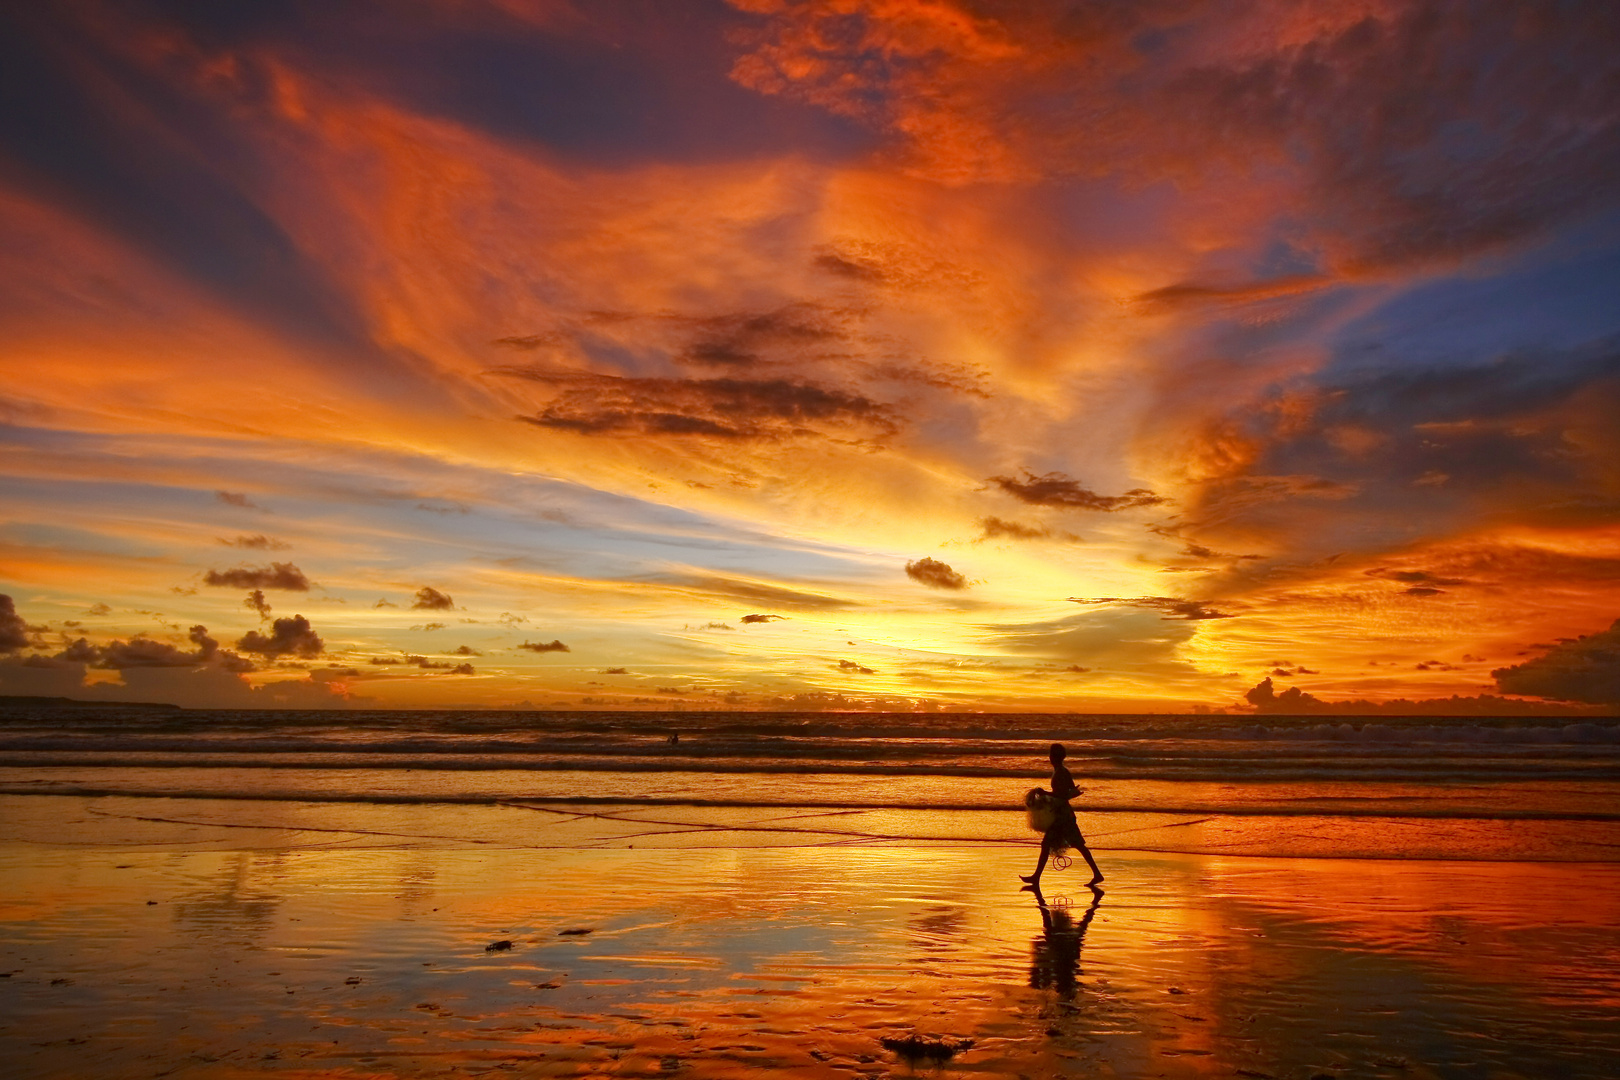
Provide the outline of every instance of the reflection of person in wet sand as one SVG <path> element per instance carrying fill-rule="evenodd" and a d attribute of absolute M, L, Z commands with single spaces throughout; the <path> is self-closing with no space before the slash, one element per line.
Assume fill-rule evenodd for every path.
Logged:
<path fill-rule="evenodd" d="M 1068 801 L 1081 793 L 1063 763 L 1067 751 L 1062 744 L 1053 743 L 1049 755 L 1053 770 L 1051 792 L 1033 788 L 1025 798 L 1030 825 L 1043 833 L 1039 862 L 1033 874 L 1020 878 L 1038 891 L 1040 879 L 1050 857 L 1061 857 L 1064 850 L 1071 847 L 1078 850 L 1094 874 L 1088 885 L 1095 886 L 1103 881 L 1103 876 L 1087 846 Z"/>
<path fill-rule="evenodd" d="M 1066 907 L 1050 907 L 1036 886 L 1033 890 L 1042 915 L 1043 934 L 1033 940 L 1029 985 L 1034 989 L 1052 988 L 1064 999 L 1072 998 L 1078 982 L 1080 953 L 1086 932 L 1095 915 L 1103 895 L 1102 890 L 1092 887 L 1092 900 L 1077 925 Z"/>

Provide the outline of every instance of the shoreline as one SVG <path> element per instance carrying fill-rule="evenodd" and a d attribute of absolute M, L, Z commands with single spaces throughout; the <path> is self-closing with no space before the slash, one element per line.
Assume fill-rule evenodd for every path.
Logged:
<path fill-rule="evenodd" d="M 359 850 L 371 846 L 468 847 L 499 850 L 750 850 L 781 847 L 819 847 L 1037 849 L 1038 839 L 1014 810 L 851 807 L 825 804 L 711 805 L 643 800 L 609 804 L 579 800 L 506 799 L 489 802 L 288 799 L 257 793 L 241 797 L 112 794 L 104 796 L 42 792 L 22 795 L 0 794 L 0 841 L 50 846 L 70 836 L 77 846 L 297 850 L 319 844 Z M 1080 810 L 1081 827 L 1095 851 L 1349 861 L 1558 864 L 1596 866 L 1620 864 L 1620 845 L 1612 818 L 1357 815 L 1328 812 L 1252 813 L 1117 809 L 1102 813 Z"/>
<path fill-rule="evenodd" d="M 47 790 L 28 790 L 21 785 L 0 783 L 0 797 L 150 798 L 155 799 L 354 804 L 431 807 L 436 805 L 521 807 L 531 803 L 539 806 L 686 807 L 698 809 L 805 809 L 866 811 L 889 810 L 940 811 L 993 814 L 1017 813 L 1005 807 L 987 807 L 979 803 L 818 801 L 801 799 L 777 801 L 619 796 L 557 796 L 439 795 L 301 793 L 181 791 L 145 792 L 85 785 Z M 1620 812 L 1586 811 L 1495 810 L 1485 813 L 1462 810 L 1430 810 L 1403 808 L 1399 812 L 1341 805 L 1331 808 L 1247 807 L 1239 809 L 1206 805 L 1116 804 L 1079 807 L 1076 811 L 1088 815 L 1139 814 L 1189 815 L 1204 814 L 1232 817 L 1315 817 L 1434 820 L 1620 822 Z"/>

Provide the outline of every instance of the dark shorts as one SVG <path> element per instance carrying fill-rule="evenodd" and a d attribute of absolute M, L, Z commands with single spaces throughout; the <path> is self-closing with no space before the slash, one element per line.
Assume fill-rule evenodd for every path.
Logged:
<path fill-rule="evenodd" d="M 1044 839 L 1048 846 L 1078 848 L 1086 846 L 1081 834 L 1073 810 L 1064 805 L 1058 808 L 1056 818 L 1053 825 L 1045 834 Z"/>

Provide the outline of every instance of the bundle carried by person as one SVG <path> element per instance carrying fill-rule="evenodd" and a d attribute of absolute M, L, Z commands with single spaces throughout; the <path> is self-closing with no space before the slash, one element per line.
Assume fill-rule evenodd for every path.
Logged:
<path fill-rule="evenodd" d="M 1051 791 L 1040 788 L 1031 788 L 1025 796 L 1026 819 L 1028 826 L 1032 831 L 1044 835 L 1057 823 L 1059 802 Z"/>

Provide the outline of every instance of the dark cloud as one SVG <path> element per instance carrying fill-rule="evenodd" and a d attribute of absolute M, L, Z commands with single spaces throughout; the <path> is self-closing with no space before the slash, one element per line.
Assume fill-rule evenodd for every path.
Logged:
<path fill-rule="evenodd" d="M 304 658 L 319 657 L 324 651 L 324 643 L 304 616 L 296 615 L 289 618 L 279 618 L 273 621 L 270 635 L 261 634 L 257 631 L 250 631 L 237 642 L 237 649 L 273 659 L 286 655 Z"/>
<path fill-rule="evenodd" d="M 1163 287 L 1140 294 L 1133 298 L 1133 303 L 1145 308 L 1163 310 L 1216 304 L 1233 305 L 1297 295 L 1332 284 L 1330 279 L 1322 275 L 1286 275 L 1240 286 L 1221 286 L 1181 283 Z"/>
<path fill-rule="evenodd" d="M 837 670 L 847 673 L 868 675 L 875 674 L 874 670 L 847 659 L 841 659 L 837 665 Z"/>
<path fill-rule="evenodd" d="M 866 314 L 862 308 L 838 308 L 811 301 L 796 301 L 765 311 L 686 314 L 675 312 L 595 311 L 560 328 L 532 335 L 496 339 L 494 344 L 525 351 L 575 352 L 610 359 L 628 327 L 642 343 L 660 346 L 676 363 L 702 367 L 744 369 L 760 365 L 799 363 L 807 361 L 844 361 L 861 352 L 854 325 Z"/>
<path fill-rule="evenodd" d="M 550 642 L 524 642 L 516 647 L 537 653 L 558 652 L 571 652 L 570 647 L 559 640 L 554 639 Z"/>
<path fill-rule="evenodd" d="M 1500 690 L 1505 693 L 1611 706 L 1620 705 L 1620 619 L 1607 630 L 1558 643 L 1543 655 L 1519 664 L 1494 670 L 1491 674 Z"/>
<path fill-rule="evenodd" d="M 505 373 L 556 387 L 559 393 L 541 412 L 519 418 L 538 426 L 590 435 L 625 436 L 701 436 L 731 440 L 776 440 L 806 436 L 835 437 L 893 436 L 900 428 L 892 407 L 853 392 L 783 379 L 752 380 L 731 378 L 695 379 L 643 378 L 506 368 Z"/>
<path fill-rule="evenodd" d="M 732 68 L 733 79 L 763 94 L 793 98 L 862 123 L 894 140 L 909 169 L 949 182 L 1029 180 L 1113 174 L 1132 184 L 1218 185 L 1235 171 L 1274 180 L 1263 188 L 1317 259 L 1352 272 L 1449 260 L 1498 246 L 1617 203 L 1620 145 L 1610 91 L 1620 77 L 1620 19 L 1609 4 L 1525 5 L 1507 0 L 1366 5 L 1289 5 L 1287 18 L 1268 5 L 1193 2 L 1078 5 L 1058 0 L 1012 4 L 938 3 L 926 19 L 912 5 L 786 2 L 751 6 L 757 16 L 737 36 L 747 49 Z M 1164 299 L 1214 299 L 1219 287 L 1171 285 Z"/>
<path fill-rule="evenodd" d="M 271 606 L 267 600 L 263 591 L 255 588 L 244 601 L 244 606 L 258 613 L 261 619 L 268 619 L 272 610 Z"/>
<path fill-rule="evenodd" d="M 373 657 L 368 660 L 369 664 L 376 666 L 407 666 L 427 670 L 444 671 L 454 674 L 474 674 L 475 670 L 472 665 L 465 663 L 458 664 L 447 661 L 436 661 L 418 654 L 406 654 L 399 657 Z"/>
<path fill-rule="evenodd" d="M 932 588 L 948 590 L 963 590 L 969 586 L 966 578 L 946 564 L 928 557 L 907 562 L 905 569 L 907 576 L 920 583 Z"/>
<path fill-rule="evenodd" d="M 1171 525 L 1163 523 L 1149 523 L 1145 527 L 1148 532 L 1182 544 L 1179 554 L 1184 558 L 1206 562 L 1218 560 L 1241 562 L 1261 560 L 1262 556 L 1251 554 L 1237 554 L 1218 550 L 1181 535 L 1186 525 Z M 1206 566 L 1174 566 L 1162 568 L 1161 572 L 1189 573 L 1194 572 L 1213 572 L 1214 568 Z"/>
<path fill-rule="evenodd" d="M 1082 486 L 1078 481 L 1059 472 L 1037 475 L 1026 470 L 1022 478 L 995 475 L 987 480 L 1019 500 L 1029 504 L 1096 511 L 1113 512 L 1131 508 L 1161 505 L 1168 500 L 1146 489 L 1133 489 L 1117 496 L 1101 495 Z"/>
<path fill-rule="evenodd" d="M 688 349 L 680 358 L 686 363 L 705 366 L 744 366 L 756 363 L 761 359 L 755 354 L 745 351 L 733 342 L 700 342 Z"/>
<path fill-rule="evenodd" d="M 834 313 L 813 304 L 798 303 L 787 305 L 773 311 L 751 314 L 722 314 L 691 320 L 698 337 L 680 357 L 683 362 L 707 366 L 731 367 L 753 365 L 771 355 L 786 350 L 789 356 L 799 358 L 806 347 L 822 347 L 848 336 Z"/>
<path fill-rule="evenodd" d="M 1620 408 L 1620 340 L 1611 337 L 1577 347 L 1505 353 L 1490 359 L 1448 358 L 1446 363 L 1357 364 L 1302 395 L 1279 390 L 1206 426 L 1196 443 L 1233 449 L 1189 501 L 1190 518 L 1270 534 L 1273 544 L 1288 548 L 1311 534 L 1340 534 L 1330 516 L 1354 517 L 1358 530 L 1382 533 L 1389 543 L 1406 542 L 1419 530 L 1441 530 L 1486 508 L 1496 518 L 1556 526 L 1607 523 L 1618 510 L 1610 467 L 1620 448 L 1612 418 Z M 1390 577 L 1420 587 L 1449 587 L 1439 581 Z M 1431 566 L 1397 567 L 1398 573 L 1440 572 Z M 1305 513 L 1299 503 L 1317 500 L 1319 508 Z"/>
<path fill-rule="evenodd" d="M 742 624 L 758 624 L 767 623 L 784 620 L 785 616 L 770 614 L 748 614 L 741 617 L 739 621 Z"/>
<path fill-rule="evenodd" d="M 1051 539 L 1055 538 L 1077 543 L 1081 538 L 1070 532 L 1058 530 L 1045 526 L 1033 526 L 994 516 L 980 517 L 979 522 L 982 532 L 975 542 L 997 539 L 1032 540 Z"/>
<path fill-rule="evenodd" d="M 412 606 L 412 610 L 453 610 L 455 606 L 453 599 L 448 595 L 429 586 L 423 586 L 417 592 Z"/>
<path fill-rule="evenodd" d="M 398 605 L 385 598 L 381 598 L 372 606 L 377 609 L 384 608 L 396 608 Z"/>
<path fill-rule="evenodd" d="M 94 604 L 85 611 L 87 615 L 95 617 L 103 617 L 112 614 L 112 609 L 109 605 L 99 602 Z"/>
<path fill-rule="evenodd" d="M 218 501 L 227 505 L 243 508 L 263 509 L 251 501 L 245 493 L 239 493 L 217 490 L 213 493 Z"/>
<path fill-rule="evenodd" d="M 28 624 L 16 613 L 12 596 L 0 593 L 0 653 L 16 652 L 29 646 Z"/>
<path fill-rule="evenodd" d="M 1427 589 L 1431 591 L 1439 591 L 1439 587 L 1452 587 L 1465 586 L 1473 583 L 1465 579 L 1441 575 L 1421 570 L 1402 570 L 1383 567 L 1374 567 L 1363 572 L 1368 576 L 1380 578 Z M 1408 592 L 1415 591 L 1409 588 Z"/>
<path fill-rule="evenodd" d="M 207 585 L 245 589 L 268 589 L 290 591 L 309 591 L 311 582 L 295 564 L 273 562 L 266 568 L 239 567 L 222 571 L 209 570 L 203 579 Z"/>
<path fill-rule="evenodd" d="M 234 673 L 254 670 L 253 663 L 233 653 L 222 650 L 203 625 L 195 625 L 188 631 L 188 641 L 195 646 L 195 651 L 188 651 L 171 644 L 140 637 L 127 640 L 116 639 L 102 644 L 95 644 L 82 637 L 70 643 L 51 659 L 57 661 L 100 669 L 119 670 L 157 668 L 197 668 L 214 665 Z"/>
<path fill-rule="evenodd" d="M 232 538 L 216 537 L 216 542 L 222 545 L 251 550 L 262 550 L 277 551 L 286 550 L 291 546 L 283 541 L 261 534 L 243 534 Z"/>
<path fill-rule="evenodd" d="M 482 656 L 480 652 L 466 645 L 461 645 L 451 651 L 451 655 L 468 656 Z"/>
<path fill-rule="evenodd" d="M 448 624 L 441 622 L 429 622 L 429 623 L 414 625 L 410 628 L 414 632 L 434 632 L 446 628 Z"/>
<path fill-rule="evenodd" d="M 1119 597 L 1085 598 L 1069 597 L 1070 602 L 1086 605 L 1122 605 L 1159 611 L 1163 618 L 1171 620 L 1192 621 L 1231 618 L 1235 615 L 1217 610 L 1210 606 L 1210 602 L 1167 597 L 1141 597 L 1127 598 Z"/>
<path fill-rule="evenodd" d="M 532 351 L 547 346 L 565 345 L 570 338 L 562 332 L 553 331 L 548 333 L 525 335 L 507 336 L 493 339 L 490 344 L 521 351 Z"/>
<path fill-rule="evenodd" d="M 837 117 L 749 92 L 726 77 L 736 49 L 725 32 L 735 19 L 722 8 L 608 3 L 577 4 L 439 3 L 404 17 L 388 3 L 359 0 L 339 7 L 162 4 L 192 27 L 205 26 L 211 40 L 221 22 L 234 24 L 224 36 L 239 54 L 255 55 L 283 42 L 296 42 L 296 57 L 336 78 L 346 77 L 396 110 L 442 118 L 484 139 L 543 148 L 547 156 L 591 173 L 631 171 L 640 166 L 734 160 L 742 147 L 761 160 L 803 155 L 812 160 L 843 156 L 869 146 L 872 137 Z"/>
<path fill-rule="evenodd" d="M 698 629 L 704 629 L 730 631 L 735 630 L 731 626 L 722 622 L 710 621 Z"/>
<path fill-rule="evenodd" d="M 978 519 L 982 532 L 981 539 L 1007 538 L 1027 540 L 1048 538 L 1051 534 L 1050 528 L 1030 526 L 993 516 L 989 516 Z"/>
<path fill-rule="evenodd" d="M 627 669 L 620 667 L 611 667 L 603 670 L 602 674 L 609 675 L 621 675 L 628 674 Z"/>
<path fill-rule="evenodd" d="M 1327 701 L 1294 687 L 1278 693 L 1269 677 L 1245 693 L 1244 698 L 1259 714 L 1278 715 L 1490 716 L 1585 714 L 1592 710 L 1558 703 L 1525 701 L 1489 695 L 1375 702 L 1364 700 Z"/>

